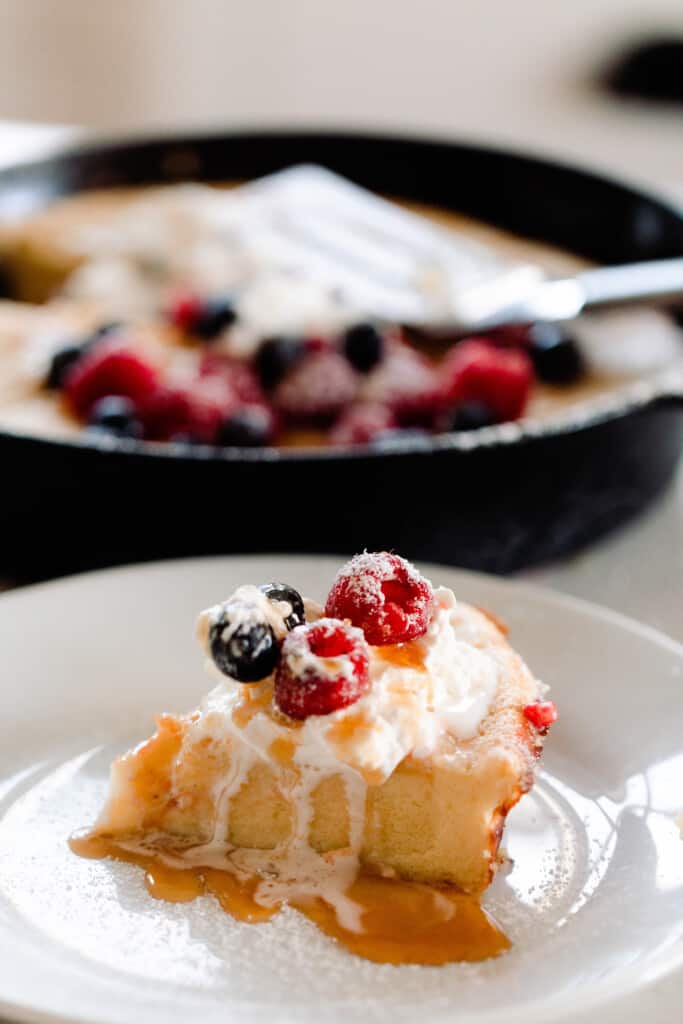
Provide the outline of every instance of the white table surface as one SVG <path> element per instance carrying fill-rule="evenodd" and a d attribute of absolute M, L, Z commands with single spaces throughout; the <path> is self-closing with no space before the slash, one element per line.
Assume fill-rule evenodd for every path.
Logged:
<path fill-rule="evenodd" d="M 641 621 L 683 642 L 683 470 L 682 466 L 675 481 L 643 516 L 577 555 L 521 574 L 524 579 L 605 605 Z M 683 976 L 682 972 L 655 984 L 635 998 L 613 1004 L 599 1015 L 602 1024 L 672 1024 L 681 1020 L 683 1000 Z M 66 126 L 32 125 L 0 121 L 0 166 L 19 160 L 37 157 L 83 135 L 82 129 Z M 655 161 L 652 174 L 637 156 L 650 124 L 631 132 L 629 153 L 633 154 L 635 173 L 628 175 L 673 198 L 683 198 L 683 163 L 680 183 L 672 182 L 670 165 L 660 170 Z M 615 172 L 624 178 L 622 161 L 626 155 L 622 146 L 614 165 Z M 606 169 L 606 159 L 599 160 L 602 170 Z M 526 138 L 522 141 L 528 146 L 534 139 Z M 554 150 L 562 155 L 560 146 Z"/>

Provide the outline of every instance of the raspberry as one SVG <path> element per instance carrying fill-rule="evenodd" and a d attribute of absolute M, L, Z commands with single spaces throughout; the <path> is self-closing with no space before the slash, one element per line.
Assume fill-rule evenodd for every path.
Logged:
<path fill-rule="evenodd" d="M 313 623 L 297 627 L 285 636 L 274 684 L 275 700 L 281 711 L 292 718 L 303 719 L 311 715 L 326 715 L 356 702 L 369 688 L 369 651 L 361 630 L 333 618 L 322 618 Z"/>
<path fill-rule="evenodd" d="M 524 351 L 517 349 L 502 349 L 485 339 L 472 338 L 459 343 L 447 354 L 440 368 L 447 401 L 454 404 L 473 401 L 484 402 L 497 416 L 501 421 L 515 419 L 521 416 L 527 403 L 533 378 L 533 368 L 530 358 Z"/>
<path fill-rule="evenodd" d="M 427 630 L 433 611 L 433 594 L 431 584 L 407 561 L 397 555 L 386 552 L 370 553 L 366 552 L 353 558 L 339 571 L 328 596 L 325 608 L 326 615 L 349 620 L 364 631 L 368 644 L 385 645 L 401 643 L 423 635 Z"/>
<path fill-rule="evenodd" d="M 148 439 L 155 440 L 168 440 L 175 435 L 188 433 L 188 427 L 191 417 L 191 404 L 189 395 L 186 389 L 179 387 L 171 387 L 161 386 L 142 405 L 140 411 L 145 428 L 145 434 Z"/>
<path fill-rule="evenodd" d="M 161 387 L 141 405 L 141 417 L 144 422 L 146 437 L 156 440 L 168 440 L 178 434 L 186 435 L 199 442 L 213 444 L 222 423 L 238 404 L 235 394 L 222 379 L 215 377 L 197 379 L 185 385 Z"/>
<path fill-rule="evenodd" d="M 527 720 L 538 730 L 544 732 L 548 729 L 550 725 L 557 721 L 558 715 L 554 702 L 550 701 L 540 702 L 530 704 L 524 707 L 523 713 Z"/>
<path fill-rule="evenodd" d="M 347 445 L 357 445 L 368 444 L 385 431 L 391 429 L 396 426 L 396 418 L 388 407 L 375 403 L 362 403 L 350 407 L 344 412 L 331 431 L 329 439 L 332 444 Z"/>
<path fill-rule="evenodd" d="M 173 325 L 185 333 L 192 333 L 203 313 L 204 304 L 199 295 L 190 291 L 184 291 L 176 294 L 169 303 L 166 312 L 167 317 Z"/>
<path fill-rule="evenodd" d="M 218 353 L 206 352 L 200 360 L 199 372 L 201 377 L 220 376 L 230 386 L 239 400 L 246 403 L 261 403 L 266 401 L 258 376 L 251 367 L 232 358 Z"/>
<path fill-rule="evenodd" d="M 106 396 L 126 396 L 137 405 L 153 393 L 157 386 L 157 371 L 140 355 L 120 342 L 102 342 L 84 354 L 72 367 L 65 380 L 65 393 L 76 414 L 85 417 L 97 400 Z"/>
<path fill-rule="evenodd" d="M 276 407 L 288 418 L 300 421 L 324 421 L 332 419 L 354 400 L 358 384 L 358 376 L 341 354 L 333 350 L 325 350 L 307 353 L 287 372 L 274 391 L 273 398 Z"/>
<path fill-rule="evenodd" d="M 368 402 L 384 404 L 392 410 L 401 425 L 417 425 L 428 422 L 433 416 L 440 403 L 441 397 L 440 377 L 428 358 L 405 345 L 396 342 L 389 350 L 382 361 L 365 377 L 360 394 L 361 399 Z"/>

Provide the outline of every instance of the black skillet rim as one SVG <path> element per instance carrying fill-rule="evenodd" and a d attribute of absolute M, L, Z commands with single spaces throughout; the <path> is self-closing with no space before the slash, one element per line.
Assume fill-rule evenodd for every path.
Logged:
<path fill-rule="evenodd" d="M 0 439 L 21 442 L 57 450 L 74 449 L 90 452 L 115 452 L 131 459 L 168 458 L 186 461 L 267 462 L 298 462 L 363 459 L 449 451 L 473 452 L 480 449 L 500 448 L 555 436 L 577 433 L 601 423 L 664 404 L 683 402 L 683 385 L 664 371 L 659 377 L 637 380 L 609 395 L 587 400 L 546 421 L 526 420 L 508 422 L 470 432 L 455 432 L 397 439 L 390 448 L 356 447 L 244 448 L 143 441 L 83 433 L 75 437 L 57 437 L 0 429 Z M 532 155 L 515 149 L 471 144 L 457 139 L 376 132 L 293 130 L 240 130 L 176 134 L 171 132 L 150 137 L 130 134 L 82 145 L 79 141 L 59 147 L 43 158 L 19 163 L 0 169 L 0 187 L 32 173 L 45 172 L 62 162 L 120 156 L 122 150 L 132 153 L 174 146 L 178 151 L 213 142 L 276 142 L 368 143 L 463 150 L 522 163 L 542 173 L 565 171 L 593 185 L 616 189 L 635 200 L 644 200 L 680 223 L 683 237 L 683 213 L 675 205 L 630 183 L 571 163 Z M 56 192 L 50 200 L 86 190 L 77 188 Z M 189 179 L 182 174 L 158 181 L 167 184 Z"/>

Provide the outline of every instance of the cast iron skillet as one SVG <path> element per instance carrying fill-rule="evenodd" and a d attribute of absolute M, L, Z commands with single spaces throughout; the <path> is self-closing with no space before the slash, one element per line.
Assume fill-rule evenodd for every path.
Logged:
<path fill-rule="evenodd" d="M 0 573 L 34 577 L 124 561 L 196 553 L 264 551 L 353 552 L 365 548 L 394 548 L 408 556 L 503 573 L 576 549 L 640 511 L 671 477 L 683 443 L 683 395 L 648 387 L 638 396 L 534 432 L 511 424 L 472 434 L 408 441 L 392 452 L 215 450 L 80 439 L 71 443 L 0 433 L 2 480 Z M 318 162 L 372 189 L 458 211 L 601 262 L 615 263 L 683 255 L 683 216 L 654 198 L 594 175 L 533 158 L 468 145 L 372 136 L 366 134 L 250 133 L 126 142 L 76 150 L 0 172 L 0 216 L 36 209 L 63 194 L 90 188 L 196 178 L 207 180 L 248 179 L 303 161 Z"/>

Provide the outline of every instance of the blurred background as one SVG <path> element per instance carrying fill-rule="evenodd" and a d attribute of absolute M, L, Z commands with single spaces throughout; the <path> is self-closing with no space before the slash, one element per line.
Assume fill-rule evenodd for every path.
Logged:
<path fill-rule="evenodd" d="M 683 5 L 677 0 L 577 0 L 567 3 L 528 0 L 483 2 L 443 0 L 397 3 L 390 0 L 251 0 L 249 4 L 218 0 L 0 0 L 0 118 L 85 125 L 101 129 L 160 126 L 293 123 L 378 126 L 463 135 L 560 154 L 669 187 L 680 184 L 683 153 L 680 107 L 617 101 L 595 82 L 630 43 L 650 37 L 683 37 Z"/>
<path fill-rule="evenodd" d="M 578 0 L 566 3 L 543 0 L 422 0 L 412 3 L 393 0 L 249 0 L 115 0 L 0 0 L 0 162 L 6 165 L 87 133 L 257 126 L 359 127 L 474 140 L 558 157 L 635 182 L 683 203 L 683 5 L 680 0 Z M 680 582 L 683 577 L 683 480 L 678 483 L 645 517 L 594 549 L 531 575 L 575 593 L 602 601 L 680 636 Z M 671 41 L 652 63 L 651 42 Z"/>

